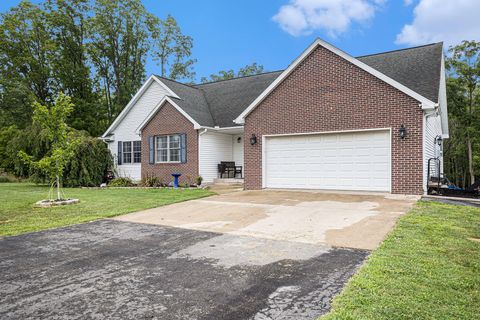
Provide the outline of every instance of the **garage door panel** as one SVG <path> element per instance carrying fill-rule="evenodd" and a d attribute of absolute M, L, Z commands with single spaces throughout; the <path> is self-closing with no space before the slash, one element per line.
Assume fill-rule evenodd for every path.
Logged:
<path fill-rule="evenodd" d="M 332 189 L 390 191 L 390 136 L 389 131 L 374 131 L 368 132 L 329 134 L 270 137 L 266 138 L 265 145 L 265 187 L 270 188 Z"/>

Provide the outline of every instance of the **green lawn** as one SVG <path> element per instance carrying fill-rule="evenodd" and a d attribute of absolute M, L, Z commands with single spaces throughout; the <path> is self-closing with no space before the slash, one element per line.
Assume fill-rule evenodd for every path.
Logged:
<path fill-rule="evenodd" d="M 372 254 L 366 263 L 351 280 L 340 295 L 334 299 L 332 312 L 320 319 L 324 320 L 345 319 L 480 319 L 480 243 L 468 239 L 471 238 L 480 238 L 480 208 L 447 205 L 430 202 L 419 202 L 413 211 L 401 218 L 396 228 L 388 237 L 381 247 Z"/>
<path fill-rule="evenodd" d="M 209 191 L 201 189 L 187 189 L 183 190 L 163 189 L 96 189 L 64 188 L 65 197 L 76 198 L 81 200 L 79 204 L 49 208 L 34 208 L 33 206 L 36 201 L 47 198 L 48 187 L 25 183 L 0 183 L 0 236 L 12 235 L 68 225 L 89 221 L 101 218 L 111 217 L 140 210 L 203 197 L 214 194 Z"/>

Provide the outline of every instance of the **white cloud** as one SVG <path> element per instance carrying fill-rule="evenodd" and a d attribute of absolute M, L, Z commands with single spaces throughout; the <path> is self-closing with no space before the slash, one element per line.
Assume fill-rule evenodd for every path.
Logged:
<path fill-rule="evenodd" d="M 334 37 L 346 32 L 353 23 L 363 23 L 367 22 L 373 18 L 376 12 L 386 0 L 290 0 L 290 3 L 281 7 L 278 12 L 273 18 L 283 30 L 294 36 L 307 35 L 316 30 L 325 30 L 329 36 Z"/>
<path fill-rule="evenodd" d="M 458 0 L 454 1 L 436 0 L 420 0 L 414 9 L 414 18 L 412 24 L 406 24 L 396 38 L 396 44 L 419 45 L 434 42 L 444 41 L 447 46 L 456 44 L 463 40 L 480 40 L 480 0 Z"/>
<path fill-rule="evenodd" d="M 404 0 L 405 7 L 406 6 L 408 6 L 412 4 L 413 2 L 413 0 Z"/>

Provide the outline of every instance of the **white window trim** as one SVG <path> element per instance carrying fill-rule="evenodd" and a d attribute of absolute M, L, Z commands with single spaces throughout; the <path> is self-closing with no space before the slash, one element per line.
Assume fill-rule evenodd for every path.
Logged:
<path fill-rule="evenodd" d="M 140 160 L 139 162 L 135 162 L 134 160 L 134 156 L 136 152 L 134 150 L 134 142 L 140 142 L 140 147 L 141 149 L 141 140 L 133 140 L 129 141 L 121 141 L 122 143 L 122 164 L 120 165 L 140 165 L 141 163 L 141 156 L 142 150 L 140 149 Z M 125 154 L 124 150 L 124 145 L 125 143 L 129 143 L 130 145 L 131 151 L 126 153 L 130 153 L 131 155 L 131 161 L 129 162 L 123 161 L 125 160 L 124 157 Z"/>
<path fill-rule="evenodd" d="M 132 141 L 122 141 L 122 164 L 133 164 L 133 149 Z M 125 152 L 125 145 L 128 144 L 130 145 L 130 150 L 129 152 Z M 125 161 L 125 156 L 128 154 L 130 154 L 130 161 Z"/>
<path fill-rule="evenodd" d="M 173 136 L 178 136 L 181 141 L 181 139 L 180 134 L 170 134 L 166 135 L 158 135 L 154 137 L 154 151 L 155 163 L 157 164 L 182 163 L 181 160 L 181 155 L 182 149 L 180 144 L 181 142 L 180 140 L 179 143 L 179 148 L 173 148 L 179 150 L 179 161 L 170 161 L 170 137 Z M 158 161 L 158 159 L 157 154 L 158 156 L 157 139 L 157 138 L 161 137 L 167 137 L 167 149 L 166 147 L 167 153 L 167 161 Z M 166 149 L 161 149 L 164 150 Z"/>
<path fill-rule="evenodd" d="M 141 164 L 142 160 L 141 161 L 142 155 L 142 144 L 141 140 L 134 140 L 132 141 L 131 141 L 132 159 L 131 165 L 132 164 Z M 140 145 L 140 151 L 138 152 L 135 151 L 135 142 L 138 142 Z M 139 162 L 135 162 L 135 153 L 140 153 L 140 160 Z"/>

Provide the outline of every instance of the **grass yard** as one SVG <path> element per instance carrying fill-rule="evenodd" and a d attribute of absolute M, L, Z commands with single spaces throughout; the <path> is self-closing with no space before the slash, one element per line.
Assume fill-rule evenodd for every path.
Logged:
<path fill-rule="evenodd" d="M 65 197 L 79 198 L 81 202 L 74 205 L 49 208 L 34 208 L 33 205 L 36 201 L 47 198 L 49 187 L 26 183 L 0 183 L 0 236 L 6 236 L 75 224 L 119 215 L 140 210 L 203 197 L 214 194 L 209 191 L 201 189 L 187 189 L 183 190 L 163 189 L 96 189 L 64 188 Z"/>
<path fill-rule="evenodd" d="M 320 319 L 324 320 L 345 319 L 480 319 L 480 242 L 470 240 L 469 238 L 480 238 L 480 208 L 447 205 L 431 202 L 419 202 L 413 211 L 401 218 L 396 228 L 381 246 L 370 257 L 366 263 L 350 281 L 341 294 L 334 299 L 332 312 Z"/>

